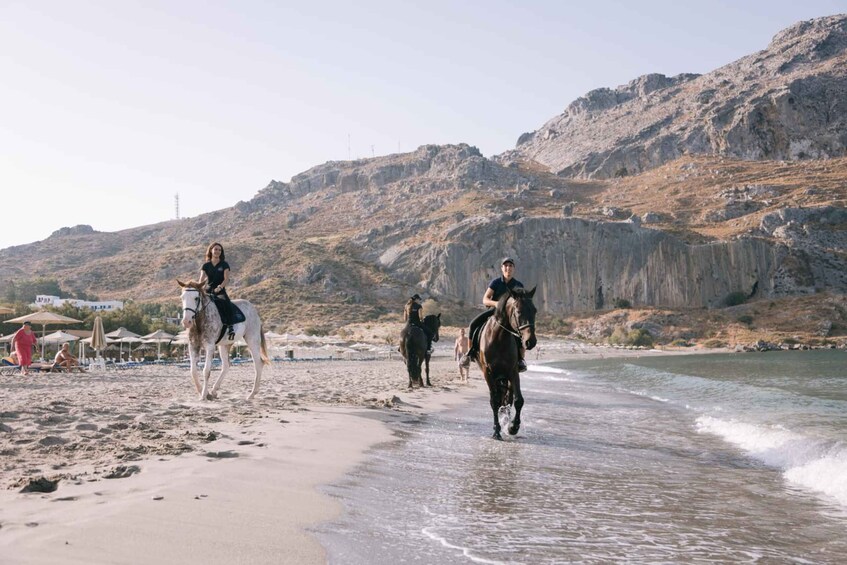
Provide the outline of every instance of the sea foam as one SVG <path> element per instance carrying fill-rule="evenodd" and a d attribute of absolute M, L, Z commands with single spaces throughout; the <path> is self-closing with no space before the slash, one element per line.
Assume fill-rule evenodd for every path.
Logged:
<path fill-rule="evenodd" d="M 766 426 L 716 418 L 709 416 L 701 416 L 696 423 L 698 432 L 714 434 L 739 447 L 753 457 L 767 465 L 781 470 L 785 479 L 791 483 L 825 495 L 847 509 L 847 445 L 840 441 L 811 438 L 776 425 Z"/>

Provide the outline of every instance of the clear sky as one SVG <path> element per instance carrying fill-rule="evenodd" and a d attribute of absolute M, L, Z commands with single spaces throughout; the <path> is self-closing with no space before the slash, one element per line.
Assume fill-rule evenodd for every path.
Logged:
<path fill-rule="evenodd" d="M 477 0 L 201 1 L 189 0 L 0 0 L 0 248 L 42 240 L 61 227 L 87 223 L 100 231 L 114 231 L 175 218 L 174 195 L 179 194 L 181 217 L 191 217 L 250 199 L 272 179 L 284 181 L 322 162 L 410 151 L 423 144 L 470 143 L 489 156 L 511 149 L 522 132 L 535 130 L 578 97 L 597 87 L 616 87 L 646 73 L 707 72 L 767 46 L 774 33 L 798 21 L 847 11 L 845 1 L 794 0 L 642 1 Z"/>

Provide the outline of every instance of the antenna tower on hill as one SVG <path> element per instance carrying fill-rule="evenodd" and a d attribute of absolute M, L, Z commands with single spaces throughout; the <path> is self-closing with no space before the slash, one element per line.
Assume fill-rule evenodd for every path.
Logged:
<path fill-rule="evenodd" d="M 179 195 L 177 192 L 174 197 L 175 211 L 175 219 L 179 220 L 180 218 L 179 205 Z"/>

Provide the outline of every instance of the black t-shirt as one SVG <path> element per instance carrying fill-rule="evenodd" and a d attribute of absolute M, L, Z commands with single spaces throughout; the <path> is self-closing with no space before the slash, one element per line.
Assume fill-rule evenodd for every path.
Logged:
<path fill-rule="evenodd" d="M 405 311 L 407 320 L 416 325 L 421 325 L 422 321 L 420 315 L 422 309 L 422 305 L 414 301 L 412 301 L 406 305 Z"/>
<path fill-rule="evenodd" d="M 210 261 L 203 264 L 201 268 L 208 278 L 207 285 L 211 288 L 215 288 L 224 282 L 224 272 L 230 269 L 230 267 L 226 261 L 220 261 L 217 265 L 213 265 L 211 261 Z"/>
<path fill-rule="evenodd" d="M 507 284 L 502 276 L 501 276 L 494 279 L 489 283 L 488 288 L 493 289 L 494 292 L 492 298 L 493 301 L 498 301 L 503 295 L 507 293 L 509 289 L 519 288 L 523 288 L 523 284 L 513 277 Z"/>

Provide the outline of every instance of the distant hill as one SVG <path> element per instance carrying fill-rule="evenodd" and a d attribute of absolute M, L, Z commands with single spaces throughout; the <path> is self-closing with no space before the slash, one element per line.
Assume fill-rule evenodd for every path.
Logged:
<path fill-rule="evenodd" d="M 65 291 L 106 298 L 146 302 L 177 301 L 176 278 L 196 278 L 206 245 L 221 240 L 234 270 L 233 295 L 256 301 L 270 327 L 332 331 L 345 324 L 396 320 L 406 297 L 415 291 L 437 300 L 448 324 L 463 325 L 474 312 L 487 281 L 498 273 L 499 258 L 507 254 L 517 258 L 519 279 L 539 289 L 535 297 L 548 328 L 567 316 L 605 312 L 624 301 L 638 308 L 702 309 L 721 306 L 729 294 L 742 294 L 745 299 L 789 300 L 822 293 L 841 297 L 847 293 L 847 163 L 844 151 L 845 16 L 803 22 L 777 35 L 768 49 L 701 77 L 643 77 L 618 90 L 589 93 L 535 133 L 523 137 L 516 150 L 487 160 L 471 145 L 423 146 L 412 152 L 356 161 L 328 162 L 297 175 L 288 183 L 272 181 L 252 199 L 212 213 L 111 233 L 96 232 L 85 226 L 63 228 L 44 241 L 0 250 L 0 283 L 40 276 L 56 277 Z M 847 321 L 839 300 L 827 312 L 834 333 Z M 736 108 L 720 128 L 714 119 Z"/>
<path fill-rule="evenodd" d="M 795 160 L 843 157 L 847 146 L 847 15 L 837 15 L 799 23 L 777 34 L 765 49 L 703 75 L 684 74 L 673 77 L 656 74 L 643 76 L 615 89 L 599 88 L 572 102 L 563 113 L 550 120 L 539 129 L 521 136 L 515 150 L 504 155 L 503 159 L 535 160 L 560 175 L 594 178 L 610 178 L 637 174 L 686 155 L 714 155 L 747 160 Z"/>

